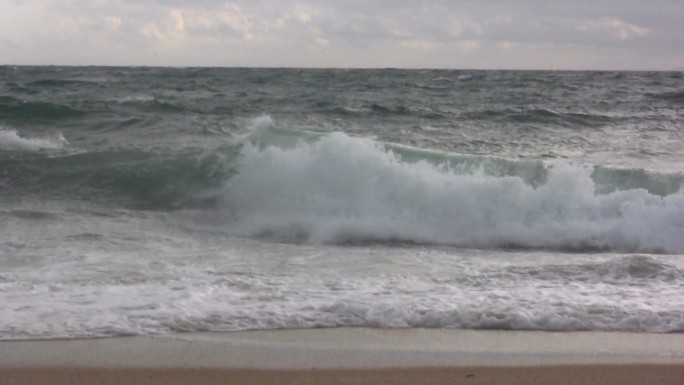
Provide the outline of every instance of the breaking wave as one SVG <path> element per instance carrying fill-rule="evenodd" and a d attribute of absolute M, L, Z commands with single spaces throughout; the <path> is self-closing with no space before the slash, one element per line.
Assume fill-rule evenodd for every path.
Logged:
<path fill-rule="evenodd" d="M 684 252 L 684 176 L 679 173 L 659 173 L 641 169 L 625 169 L 458 154 L 387 143 L 340 133 L 323 134 L 277 129 L 268 117 L 255 120 L 251 132 L 212 149 L 159 150 L 127 149 L 61 154 L 37 154 L 32 157 L 5 155 L 0 158 L 5 171 L 0 180 L 8 192 L 70 196 L 121 204 L 137 210 L 199 210 L 208 219 L 217 220 L 220 231 L 250 236 L 266 236 L 280 241 L 343 244 L 374 242 L 401 242 L 450 245 L 468 247 L 671 253 Z M 60 148 L 67 143 L 64 138 L 23 138 L 10 129 L 0 131 L 0 149 L 27 151 Z"/>
<path fill-rule="evenodd" d="M 7 151 L 36 151 L 46 149 L 59 149 L 65 146 L 68 142 L 61 133 L 59 133 L 51 137 L 35 138 L 25 138 L 19 135 L 16 130 L 9 130 L 0 128 L 0 150 Z"/>
<path fill-rule="evenodd" d="M 290 147 L 245 145 L 236 167 L 237 174 L 226 183 L 222 201 L 229 218 L 229 230 L 245 234 L 267 236 L 282 240 L 319 243 L 400 242 L 430 243 L 487 248 L 539 248 L 546 249 L 676 253 L 684 251 L 684 195 L 681 190 L 681 175 L 670 176 L 680 184 L 663 196 L 648 191 L 645 187 L 611 185 L 606 194 L 596 190 L 602 181 L 594 181 L 593 175 L 609 180 L 618 178 L 604 167 L 596 174 L 593 168 L 567 164 L 520 163 L 517 168 L 500 168 L 509 161 L 480 158 L 477 167 L 457 168 L 448 163 L 456 161 L 457 157 L 447 158 L 439 165 L 428 157 L 418 160 L 404 161 L 401 148 L 339 133 L 333 133 L 308 142 L 302 141 Z M 416 156 L 421 150 L 402 149 L 404 154 Z M 648 183 L 646 172 L 642 181 Z"/>

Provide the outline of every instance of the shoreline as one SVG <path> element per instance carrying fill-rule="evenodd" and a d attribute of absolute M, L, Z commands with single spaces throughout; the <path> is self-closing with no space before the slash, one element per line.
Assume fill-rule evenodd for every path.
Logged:
<path fill-rule="evenodd" d="M 172 385 L 191 384 L 334 384 L 338 383 L 407 384 L 573 384 L 684 384 L 684 334 L 647 334 L 643 333 L 490 331 L 447 329 L 388 329 L 340 328 L 181 334 L 153 336 L 61 340 L 0 341 L 0 376 L 15 385 L 61 384 L 168 384 Z"/>

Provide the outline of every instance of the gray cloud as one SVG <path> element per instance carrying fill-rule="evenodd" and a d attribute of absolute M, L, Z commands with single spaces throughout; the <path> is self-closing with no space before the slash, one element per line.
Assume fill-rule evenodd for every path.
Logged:
<path fill-rule="evenodd" d="M 436 0 L 386 0 L 364 1 L 303 0 L 294 4 L 288 1 L 152 0 L 74 0 L 70 1 L 26 0 L 0 4 L 0 55 L 7 63 L 38 64 L 188 65 L 421 67 L 536 68 L 684 69 L 684 41 L 681 24 L 684 19 L 684 5 L 681 1 L 613 0 L 593 0 L 559 1 L 523 0 L 514 2 L 499 0 L 462 1 Z"/>

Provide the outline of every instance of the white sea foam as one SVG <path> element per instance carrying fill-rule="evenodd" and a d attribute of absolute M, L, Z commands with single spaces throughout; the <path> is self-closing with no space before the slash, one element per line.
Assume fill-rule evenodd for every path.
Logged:
<path fill-rule="evenodd" d="M 313 143 L 302 143 L 292 148 L 246 146 L 238 165 L 238 175 L 229 180 L 225 189 L 225 207 L 230 216 L 229 230 L 248 235 L 270 235 L 280 239 L 291 239 L 322 243 L 377 241 L 401 241 L 444 244 L 472 247 L 504 247 L 661 252 L 684 253 L 684 193 L 680 192 L 663 197 L 638 189 L 597 194 L 590 170 L 579 166 L 559 164 L 551 168 L 545 184 L 533 188 L 518 177 L 498 177 L 481 174 L 460 174 L 424 161 L 405 163 L 378 143 L 368 139 L 351 137 L 341 133 L 332 133 Z"/>
<path fill-rule="evenodd" d="M 60 132 L 54 136 L 38 138 L 26 138 L 19 135 L 16 130 L 9 130 L 0 128 L 0 150 L 11 151 L 35 151 L 45 149 L 60 149 L 69 143 Z"/>
<path fill-rule="evenodd" d="M 112 99 L 114 101 L 120 103 L 127 103 L 146 102 L 150 102 L 155 100 L 155 97 L 151 95 L 126 95 L 128 96 L 124 96 Z"/>
<path fill-rule="evenodd" d="M 190 230 L 177 224 L 184 221 L 184 213 L 112 212 L 102 216 L 101 208 L 83 206 L 76 211 L 70 202 L 9 204 L 5 202 L 0 214 L 0 256 L 0 302 L 5 313 L 0 318 L 0 339 L 45 338 L 171 333 L 176 332 L 350 326 L 484 328 L 548 330 L 603 330 L 677 332 L 684 331 L 682 286 L 684 267 L 681 256 L 651 255 L 587 254 L 462 249 L 443 247 L 374 244 L 354 247 L 285 244 Z"/>
<path fill-rule="evenodd" d="M 630 276 L 630 269 L 640 269 L 640 260 L 625 264 L 618 260 L 585 265 L 536 266 L 497 269 L 488 272 L 486 262 L 462 271 L 452 269 L 447 273 L 428 276 L 417 274 L 350 274 L 349 267 L 332 271 L 311 267 L 286 274 L 232 273 L 203 268 L 201 259 L 196 266 L 179 265 L 151 276 L 132 275 L 118 279 L 103 277 L 88 282 L 82 278 L 73 282 L 32 282 L 33 277 L 0 284 L 3 303 L 10 311 L 0 324 L 0 339 L 105 336 L 203 331 L 233 331 L 253 329 L 336 327 L 340 326 L 470 328 L 565 331 L 586 330 L 668 332 L 682 332 L 684 325 L 679 309 L 683 305 L 680 291 L 673 284 L 653 282 L 658 275 L 643 278 Z M 662 264 L 663 275 L 669 270 L 681 281 L 681 271 L 670 265 Z M 364 250 L 367 258 L 382 256 L 389 250 Z M 101 255 L 100 258 L 122 259 L 122 255 Z M 605 282 L 605 275 L 615 274 L 619 279 L 610 278 Z M 172 271 L 174 276 L 165 278 L 161 275 Z M 459 260 L 458 255 L 446 255 L 452 259 Z M 569 281 L 580 276 L 588 279 Z M 319 254 L 331 249 L 320 248 Z M 651 265 L 659 263 L 646 259 Z"/>

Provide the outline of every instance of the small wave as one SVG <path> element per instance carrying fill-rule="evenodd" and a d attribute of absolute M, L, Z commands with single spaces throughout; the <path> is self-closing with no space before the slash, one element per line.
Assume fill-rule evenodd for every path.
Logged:
<path fill-rule="evenodd" d="M 470 120 L 491 120 L 503 122 L 507 122 L 549 124 L 572 128 L 577 127 L 600 127 L 614 122 L 614 118 L 607 115 L 571 112 L 561 112 L 544 109 L 523 109 L 519 110 L 507 109 L 502 110 L 486 110 L 463 113 L 460 117 Z"/>
<path fill-rule="evenodd" d="M 462 74 L 457 76 L 457 80 L 464 82 L 465 81 L 481 80 L 485 78 L 485 76 L 483 75 L 478 75 L 480 76 L 469 74 Z"/>
<path fill-rule="evenodd" d="M 73 79 L 42 79 L 30 82 L 26 84 L 26 86 L 35 87 L 61 87 L 75 85 L 82 85 L 87 86 L 93 83 L 98 83 L 110 81 L 108 79 L 100 78 L 75 78 Z"/>
<path fill-rule="evenodd" d="M 653 282 L 666 282 L 681 281 L 684 277 L 684 271 L 671 264 L 664 262 L 652 257 L 643 255 L 631 255 L 624 257 L 616 258 L 603 262 L 579 264 L 530 266 L 515 266 L 504 270 L 502 275 L 510 275 L 519 276 L 523 279 L 530 279 L 548 281 L 557 281 L 564 282 L 568 281 L 600 284 L 604 283 L 613 284 L 638 285 Z M 490 279 L 495 277 L 488 275 Z"/>
<path fill-rule="evenodd" d="M 199 112 L 177 101 L 175 101 L 160 99 L 152 95 L 143 94 L 129 95 L 114 97 L 105 100 L 122 105 L 128 105 L 143 111 L 151 111 L 169 113 L 178 113 L 192 111 Z"/>
<path fill-rule="evenodd" d="M 31 194 L 66 195 L 86 200 L 104 200 L 110 203 L 119 203 L 127 207 L 144 210 L 172 210 L 180 208 L 199 207 L 210 204 L 214 198 L 211 191 L 218 187 L 233 174 L 231 157 L 237 152 L 230 147 L 207 153 L 194 150 L 163 153 L 133 149 L 125 149 L 78 153 L 46 157 L 7 157 L 0 160 L 5 170 L 0 176 L 0 185 L 5 185 L 23 195 Z M 0 150 L 5 143 L 13 150 L 37 150 L 49 145 L 59 149 L 57 142 L 35 140 L 4 141 L 0 130 Z M 14 140 L 16 134 L 9 135 Z"/>
<path fill-rule="evenodd" d="M 42 120 L 64 119 L 82 116 L 84 112 L 62 104 L 47 102 L 29 102 L 21 101 L 13 98 L 11 99 L 0 100 L 0 117 L 7 119 L 19 119 Z"/>
<path fill-rule="evenodd" d="M 24 138 L 19 135 L 16 130 L 8 130 L 0 128 L 0 150 L 9 151 L 36 151 L 46 149 L 60 149 L 69 143 L 60 132 L 54 136 L 42 138 Z"/>
<path fill-rule="evenodd" d="M 340 106 L 332 106 L 326 109 L 326 111 L 334 114 L 351 116 L 356 115 L 377 115 L 390 117 L 395 116 L 413 116 L 430 119 L 444 119 L 447 117 L 434 108 L 415 106 L 408 106 L 400 104 L 390 105 L 375 103 L 371 103 L 360 107 Z"/>
<path fill-rule="evenodd" d="M 0 211 L 0 216 L 14 217 L 29 220 L 37 220 L 58 219 L 60 215 L 50 212 L 37 210 L 27 209 L 15 209 L 17 210 Z"/>
<path fill-rule="evenodd" d="M 120 98 L 115 98 L 113 101 L 124 104 L 129 103 L 143 103 L 152 102 L 155 100 L 154 96 L 148 95 L 127 95 L 129 96 L 118 97 Z"/>
<path fill-rule="evenodd" d="M 684 90 L 679 90 L 681 91 L 663 92 L 665 93 L 650 94 L 651 97 L 658 99 L 681 103 L 684 102 Z"/>
<path fill-rule="evenodd" d="M 399 105 L 395 107 L 390 107 L 379 104 L 370 104 L 368 107 L 370 111 L 381 114 L 404 115 L 411 114 L 411 110 L 405 106 Z"/>

